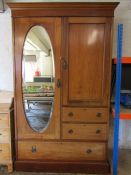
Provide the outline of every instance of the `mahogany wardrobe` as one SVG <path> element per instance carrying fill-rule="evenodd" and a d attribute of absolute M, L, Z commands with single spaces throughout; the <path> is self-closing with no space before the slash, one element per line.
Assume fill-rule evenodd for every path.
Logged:
<path fill-rule="evenodd" d="M 106 3 L 59 3 L 7 3 L 11 9 L 13 22 L 14 65 L 15 99 L 15 158 L 14 165 L 16 170 L 25 171 L 61 172 L 100 173 L 110 173 L 110 166 L 108 160 L 108 144 L 109 122 L 110 96 L 111 75 L 112 55 L 112 42 L 114 10 L 119 3 Z M 38 61 L 40 64 L 29 77 L 29 72 L 31 65 L 36 66 Z M 49 62 L 53 65 L 48 70 Z M 50 73 L 46 74 L 50 69 Z"/>

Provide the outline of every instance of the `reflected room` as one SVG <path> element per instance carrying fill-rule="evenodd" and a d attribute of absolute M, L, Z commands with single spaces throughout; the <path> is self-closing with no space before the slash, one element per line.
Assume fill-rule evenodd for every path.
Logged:
<path fill-rule="evenodd" d="M 54 95 L 54 77 L 55 79 L 54 61 L 53 52 L 51 42 L 48 34 L 45 29 L 41 26 L 35 26 L 30 29 L 30 30 L 27 35 L 24 45 L 23 51 L 22 70 L 23 84 L 22 82 L 23 90 L 23 96 L 24 108 L 26 116 L 27 121 L 33 130 L 38 132 L 42 132 L 47 128 L 50 121 L 53 109 Z"/>

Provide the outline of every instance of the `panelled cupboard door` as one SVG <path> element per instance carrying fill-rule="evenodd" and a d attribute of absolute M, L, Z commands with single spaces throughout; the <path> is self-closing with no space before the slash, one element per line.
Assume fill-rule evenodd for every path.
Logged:
<path fill-rule="evenodd" d="M 112 18 L 100 17 L 70 17 L 64 19 L 64 24 L 63 31 L 64 29 L 63 38 L 64 43 L 62 51 L 63 51 L 62 60 L 63 85 L 63 105 L 66 106 L 72 105 L 77 106 L 108 106 L 109 102 L 110 88 L 111 64 L 111 49 L 110 44 L 111 46 L 112 32 Z"/>
<path fill-rule="evenodd" d="M 15 46 L 15 63 L 14 61 L 15 69 L 15 92 L 16 92 L 15 96 L 16 118 L 16 139 L 59 139 L 60 135 L 60 87 L 57 86 L 57 80 L 60 79 L 60 60 L 61 40 L 61 20 L 60 18 L 46 17 L 42 18 L 44 17 L 37 18 L 33 17 L 34 18 L 15 18 L 14 21 L 14 29 L 15 33 L 14 34 L 15 38 L 14 42 Z M 44 28 L 48 34 L 51 41 L 53 51 L 54 55 L 55 75 L 55 87 L 54 102 L 52 113 L 51 111 L 52 116 L 48 125 L 46 129 L 42 132 L 37 132 L 32 129 L 27 121 L 26 115 L 24 109 L 23 98 L 22 81 L 22 68 L 23 50 L 25 39 L 30 29 L 35 26 L 40 26 Z"/>

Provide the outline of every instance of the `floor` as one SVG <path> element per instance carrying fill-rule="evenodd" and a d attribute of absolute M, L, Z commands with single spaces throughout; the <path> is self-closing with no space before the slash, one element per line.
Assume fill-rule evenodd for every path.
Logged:
<path fill-rule="evenodd" d="M 131 150 L 120 150 L 119 159 L 119 166 L 118 175 L 131 175 Z M 36 173 L 30 172 L 32 173 L 22 172 L 12 172 L 14 173 L 10 173 L 10 175 L 57 175 L 56 173 Z M 8 175 L 8 173 L 7 173 L 5 168 L 3 167 L 1 167 L 0 170 L 0 175 Z M 68 174 L 65 174 L 66 175 L 79 175 L 81 174 L 72 174 L 66 173 Z M 64 173 L 60 173 L 59 175 L 64 175 L 64 174 Z M 81 175 L 86 175 L 87 174 L 83 174 Z"/>
<path fill-rule="evenodd" d="M 30 104 L 27 108 L 27 105 L 25 105 L 25 111 L 27 119 L 28 122 L 30 126 L 33 130 L 37 132 L 41 132 L 48 126 L 51 115 L 52 109 L 52 104 L 48 103 L 41 103 L 35 102 L 37 103 L 30 103 Z"/>
<path fill-rule="evenodd" d="M 118 175 L 131 175 L 131 149 L 129 150 L 120 150 L 119 166 L 119 171 Z"/>

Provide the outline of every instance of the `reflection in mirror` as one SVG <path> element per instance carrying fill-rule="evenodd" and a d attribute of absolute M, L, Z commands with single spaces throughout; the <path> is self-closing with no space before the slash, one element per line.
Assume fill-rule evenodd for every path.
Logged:
<path fill-rule="evenodd" d="M 54 80 L 55 76 L 54 63 L 53 52 L 52 47 L 49 36 L 47 32 L 43 27 L 39 26 L 35 26 L 30 29 L 30 30 L 27 35 L 24 45 L 23 54 L 22 66 L 23 88 L 23 100 L 25 113 L 28 123 L 33 130 L 39 132 L 43 132 L 47 127 L 50 121 L 52 115 L 54 98 Z"/>

